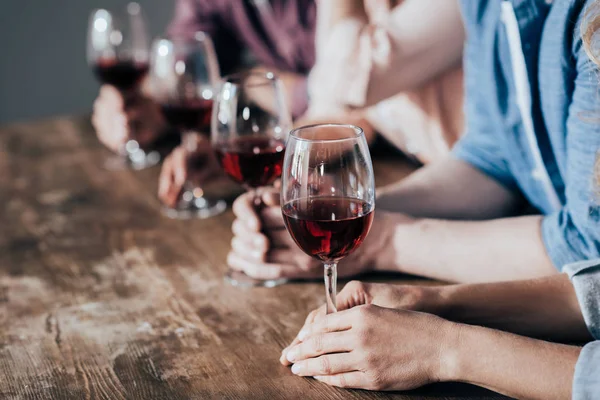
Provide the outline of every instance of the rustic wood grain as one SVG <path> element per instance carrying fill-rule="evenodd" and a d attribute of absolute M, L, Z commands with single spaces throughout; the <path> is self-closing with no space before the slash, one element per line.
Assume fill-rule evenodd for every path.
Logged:
<path fill-rule="evenodd" d="M 231 212 L 205 221 L 174 221 L 161 216 L 156 190 L 158 170 L 108 172 L 101 165 L 108 153 L 96 141 L 87 118 L 61 118 L 0 128 L 0 368 L 0 399 L 345 399 L 415 399 L 496 398 L 501 396 L 468 385 L 436 385 L 409 393 L 377 393 L 333 388 L 310 379 L 295 377 L 277 362 L 282 348 L 294 337 L 308 312 L 323 301 L 322 282 L 289 284 L 278 288 L 244 290 L 228 286 L 222 281 L 230 238 Z M 389 156 L 377 162 L 378 182 L 395 180 L 409 173 L 414 167 Z"/>

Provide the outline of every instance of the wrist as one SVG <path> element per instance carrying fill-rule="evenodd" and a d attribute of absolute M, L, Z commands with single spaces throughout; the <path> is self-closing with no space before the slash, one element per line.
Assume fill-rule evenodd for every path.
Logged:
<path fill-rule="evenodd" d="M 434 379 L 439 382 L 460 381 L 467 381 L 466 376 L 466 370 L 465 366 L 469 365 L 468 357 L 472 354 L 469 350 L 468 346 L 472 341 L 474 327 L 444 320 L 444 326 L 441 330 L 442 336 L 440 347 L 438 368 L 435 372 Z"/>
<path fill-rule="evenodd" d="M 380 211 L 376 216 L 376 221 L 379 223 L 378 228 L 373 240 L 377 242 L 379 246 L 378 251 L 374 253 L 374 259 L 373 263 L 375 271 L 385 271 L 404 272 L 404 253 L 397 249 L 401 247 L 402 249 L 413 248 L 414 240 L 418 232 L 421 220 L 399 213 Z"/>

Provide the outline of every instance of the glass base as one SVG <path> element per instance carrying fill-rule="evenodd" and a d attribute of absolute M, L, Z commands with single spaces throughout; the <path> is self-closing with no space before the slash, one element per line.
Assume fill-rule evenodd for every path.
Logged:
<path fill-rule="evenodd" d="M 157 165 L 161 159 L 159 152 L 155 151 L 151 151 L 147 153 L 141 151 L 125 155 L 116 155 L 107 159 L 104 164 L 105 169 L 112 171 L 120 171 L 129 169 L 140 170 L 148 168 Z"/>
<path fill-rule="evenodd" d="M 229 269 L 224 277 L 225 281 L 233 286 L 238 287 L 248 288 L 255 287 L 266 287 L 270 288 L 278 286 L 290 281 L 286 278 L 268 280 L 264 280 L 256 279 L 252 278 L 243 272 Z"/>
<path fill-rule="evenodd" d="M 187 202 L 182 200 L 175 208 L 167 207 L 163 207 L 163 214 L 168 217 L 174 219 L 189 219 L 194 218 L 201 219 L 205 219 L 213 217 L 222 213 L 226 210 L 227 206 L 226 202 L 223 200 L 214 200 L 212 201 L 203 197 L 196 197 L 193 201 Z"/>

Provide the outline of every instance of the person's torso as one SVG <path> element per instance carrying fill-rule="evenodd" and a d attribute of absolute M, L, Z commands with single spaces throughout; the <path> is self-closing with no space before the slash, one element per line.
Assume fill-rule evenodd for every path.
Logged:
<path fill-rule="evenodd" d="M 462 9 L 468 36 L 465 51 L 465 81 L 467 108 L 467 127 L 470 119 L 486 118 L 485 123 L 473 124 L 479 126 L 488 126 L 497 139 L 507 165 L 520 188 L 530 203 L 546 214 L 556 210 L 565 203 L 565 183 L 567 154 L 566 143 L 568 110 L 573 97 L 576 68 L 572 52 L 572 45 L 576 29 L 575 24 L 585 4 L 583 0 L 540 0 L 482 1 L 462 0 Z"/>
<path fill-rule="evenodd" d="M 305 74 L 311 69 L 315 61 L 315 40 L 316 6 L 313 0 L 218 0 L 223 2 L 221 6 L 220 17 L 225 29 L 232 33 L 239 43 L 249 51 L 256 62 L 269 68 L 275 68 L 280 70 Z"/>

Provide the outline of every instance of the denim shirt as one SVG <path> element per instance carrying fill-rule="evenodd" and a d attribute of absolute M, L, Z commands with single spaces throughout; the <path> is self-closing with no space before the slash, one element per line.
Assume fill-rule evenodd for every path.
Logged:
<path fill-rule="evenodd" d="M 573 382 L 573 400 L 590 400 L 597 399 L 600 395 L 600 259 L 590 261 L 582 261 L 565 266 L 565 271 L 569 276 L 573 283 L 586 325 L 591 334 L 596 340 L 587 344 L 582 350 L 576 364 Z"/>
<path fill-rule="evenodd" d="M 600 84 L 598 71 L 583 49 L 580 28 L 586 8 L 593 0 L 514 0 L 506 1 L 462 0 L 461 5 L 467 33 L 464 58 L 466 102 L 466 134 L 453 149 L 454 156 L 469 163 L 511 190 L 520 193 L 543 214 L 542 235 L 546 250 L 557 269 L 568 263 L 600 257 L 600 211 L 593 186 L 594 161 L 600 146 Z"/>

